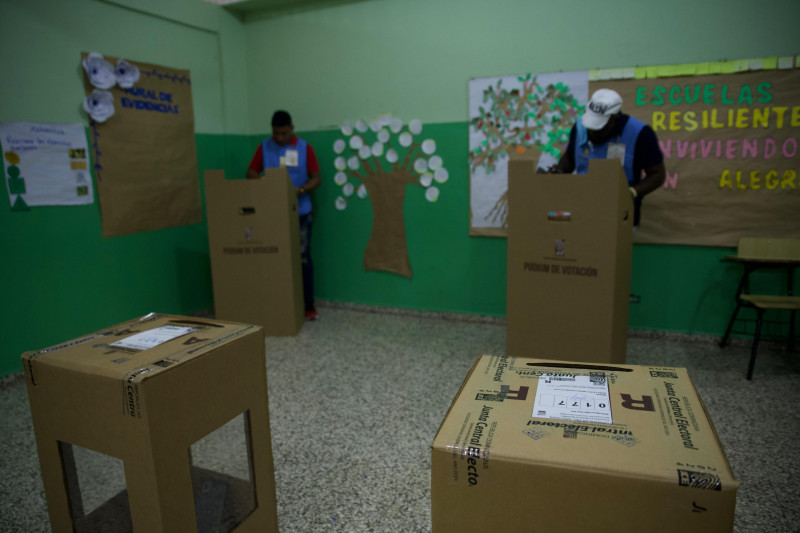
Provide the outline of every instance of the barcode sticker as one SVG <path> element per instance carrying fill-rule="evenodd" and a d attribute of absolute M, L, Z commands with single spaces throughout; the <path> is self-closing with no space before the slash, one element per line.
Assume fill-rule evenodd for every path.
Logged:
<path fill-rule="evenodd" d="M 111 344 L 113 346 L 138 350 L 146 350 L 157 346 L 173 339 L 192 332 L 197 331 L 197 328 L 178 326 L 164 326 L 136 334 Z"/>
<path fill-rule="evenodd" d="M 540 376 L 531 417 L 586 422 L 612 424 L 612 419 L 607 381 L 596 375 L 584 376 L 544 375 Z"/>

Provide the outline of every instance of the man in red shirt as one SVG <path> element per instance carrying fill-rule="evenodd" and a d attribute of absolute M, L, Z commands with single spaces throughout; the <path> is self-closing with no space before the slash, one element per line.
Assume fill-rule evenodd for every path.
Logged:
<path fill-rule="evenodd" d="M 313 213 L 311 199 L 308 193 L 321 185 L 321 176 L 318 162 L 312 146 L 295 135 L 291 117 L 287 111 L 276 111 L 271 120 L 272 136 L 261 142 L 249 165 L 246 175 L 247 179 L 255 179 L 261 176 L 265 168 L 286 168 L 298 197 L 298 209 L 300 224 L 301 254 L 306 319 L 315 320 L 319 317 L 314 302 L 313 268 L 310 247 Z"/>

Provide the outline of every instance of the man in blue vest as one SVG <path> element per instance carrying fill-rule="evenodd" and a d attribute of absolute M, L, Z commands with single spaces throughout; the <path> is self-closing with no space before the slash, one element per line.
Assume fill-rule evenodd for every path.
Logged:
<path fill-rule="evenodd" d="M 589 159 L 616 158 L 621 160 L 635 205 L 634 226 L 639 226 L 642 198 L 662 186 L 666 177 L 666 172 L 661 151 L 655 133 L 650 126 L 639 120 L 621 112 L 622 98 L 617 92 L 609 89 L 598 89 L 592 96 L 581 119 L 572 128 L 567 149 L 557 164 L 550 168 L 549 173 L 584 173 L 588 171 Z"/>
<path fill-rule="evenodd" d="M 310 320 L 316 320 L 318 316 L 314 301 L 313 266 L 310 247 L 313 218 L 312 203 L 308 193 L 321 185 L 320 168 L 313 149 L 310 144 L 296 136 L 290 114 L 285 111 L 276 111 L 271 119 L 272 136 L 264 140 L 259 146 L 248 168 L 246 176 L 249 180 L 259 178 L 265 168 L 286 168 L 298 197 L 298 209 L 300 225 L 301 254 L 305 310 L 305 317 Z"/>

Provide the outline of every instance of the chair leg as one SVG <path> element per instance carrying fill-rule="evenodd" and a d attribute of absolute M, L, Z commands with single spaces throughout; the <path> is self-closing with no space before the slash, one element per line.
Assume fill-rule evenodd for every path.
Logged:
<path fill-rule="evenodd" d="M 796 311 L 791 309 L 790 314 L 790 322 L 788 342 L 788 350 L 790 353 L 793 352 L 794 347 L 795 329 Z"/>
<path fill-rule="evenodd" d="M 763 317 L 764 309 L 756 308 L 757 313 L 756 326 L 751 349 L 751 356 L 747 373 L 747 380 L 751 380 L 752 376 L 760 338 L 763 321 Z"/>
<path fill-rule="evenodd" d="M 735 309 L 732 315 L 724 335 L 719 343 L 720 348 L 724 348 L 728 342 L 732 328 L 736 320 L 739 311 L 741 307 L 741 303 L 737 300 L 737 304 Z"/>

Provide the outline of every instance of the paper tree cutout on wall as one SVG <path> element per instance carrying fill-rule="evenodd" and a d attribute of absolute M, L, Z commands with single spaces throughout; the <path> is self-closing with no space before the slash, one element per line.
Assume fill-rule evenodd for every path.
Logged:
<path fill-rule="evenodd" d="M 369 124 L 362 120 L 357 121 L 354 126 L 348 122 L 341 126 L 342 137 L 334 142 L 333 148 L 337 156 L 334 162 L 336 170 L 334 181 L 342 189 L 335 201 L 337 210 L 345 210 L 351 201 L 370 199 L 373 210 L 373 222 L 371 235 L 365 250 L 364 259 L 364 270 L 386 271 L 408 277 L 412 276 L 406 241 L 404 207 L 407 186 L 412 185 L 421 189 L 429 202 L 437 202 L 440 193 L 439 186 L 448 181 L 449 175 L 440 156 L 436 155 L 436 142 L 432 139 L 417 139 L 422 131 L 422 122 L 413 120 L 405 126 L 402 120 L 387 114 Z"/>
<path fill-rule="evenodd" d="M 583 109 L 566 84 L 558 83 L 543 86 L 537 83 L 537 77 L 529 75 L 517 77 L 518 86 L 504 88 L 502 79 L 483 91 L 483 106 L 479 106 L 479 115 L 471 119 L 471 129 L 483 137 L 479 145 L 471 150 L 469 155 L 470 165 L 473 169 L 481 167 L 488 173 L 494 172 L 498 161 L 507 158 L 512 151 L 521 154 L 534 147 L 551 158 L 555 162 L 568 143 L 570 130 Z M 507 226 L 507 190 L 494 205 L 493 214 L 500 219 L 502 227 Z"/>

